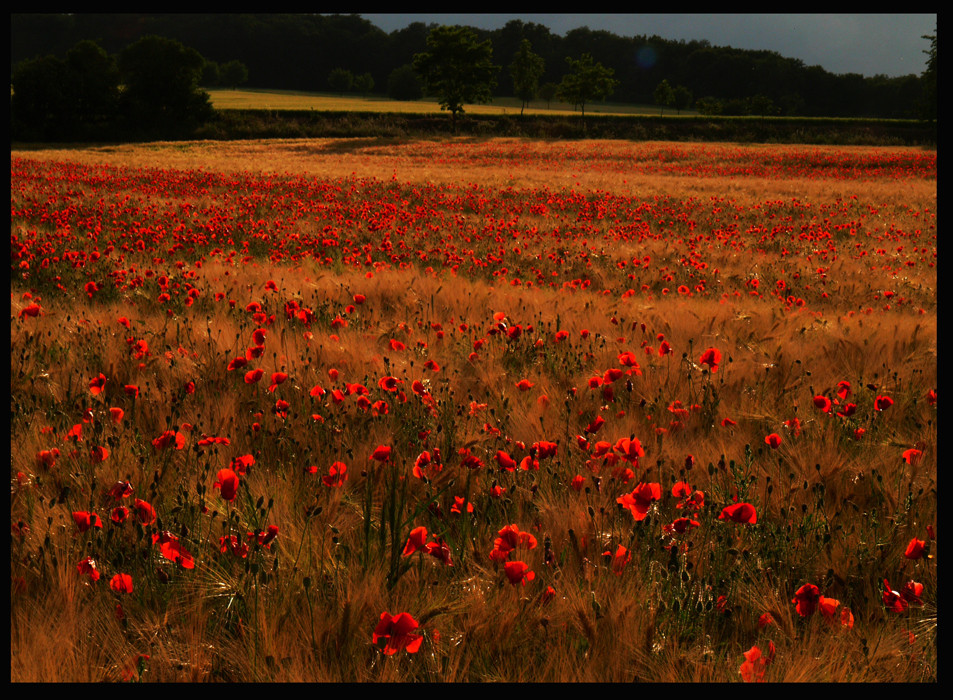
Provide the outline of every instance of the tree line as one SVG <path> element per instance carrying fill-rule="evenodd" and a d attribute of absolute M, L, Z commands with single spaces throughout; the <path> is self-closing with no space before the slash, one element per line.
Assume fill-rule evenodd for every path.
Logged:
<path fill-rule="evenodd" d="M 495 31 L 417 23 L 388 34 L 355 15 L 13 15 L 13 55 L 26 55 L 12 65 L 12 120 L 15 134 L 59 140 L 93 138 L 100 132 L 128 137 L 172 137 L 186 133 L 213 113 L 203 87 L 252 87 L 387 95 L 396 99 L 418 99 L 425 94 L 436 96 L 455 122 L 465 103 L 489 102 L 495 96 L 516 96 L 524 109 L 533 100 L 549 102 L 555 99 L 575 105 L 585 117 L 586 104 L 611 97 L 614 102 L 652 104 L 678 112 L 691 107 L 704 114 L 726 114 L 909 117 L 936 115 L 935 69 L 903 78 L 836 76 L 773 52 L 713 47 L 704 41 L 676 42 L 653 37 L 623 37 L 582 27 L 559 38 L 541 25 L 514 20 Z M 930 46 L 935 66 L 935 35 Z M 128 44 L 120 43 L 152 29 Z"/>

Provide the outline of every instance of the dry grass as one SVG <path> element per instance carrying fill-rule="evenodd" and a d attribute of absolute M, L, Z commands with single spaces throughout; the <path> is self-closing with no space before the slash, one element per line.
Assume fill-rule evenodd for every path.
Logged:
<path fill-rule="evenodd" d="M 394 180 L 404 197 L 437 185 L 476 186 L 490 202 L 544 188 L 550 197 L 633 195 L 714 228 L 737 212 L 741 232 L 810 207 L 815 219 L 864 220 L 863 258 L 845 237 L 834 260 L 712 246 L 688 247 L 688 229 L 661 238 L 618 242 L 609 233 L 625 223 L 607 218 L 580 223 L 579 209 L 525 215 L 525 225 L 582 227 L 587 243 L 565 238 L 566 256 L 591 253 L 590 289 L 537 286 L 513 286 L 484 272 L 332 265 L 212 258 L 176 269 L 173 254 L 130 255 L 126 262 L 201 289 L 196 305 L 167 315 L 154 285 L 91 301 L 79 290 L 40 289 L 43 316 L 18 319 L 30 280 L 11 283 L 11 515 L 30 529 L 11 538 L 11 678 L 16 681 L 110 681 L 133 677 L 141 653 L 147 681 L 386 682 L 390 681 L 719 682 L 738 680 L 743 651 L 776 643 L 767 681 L 914 682 L 936 681 L 936 560 L 905 560 L 905 545 L 936 522 L 936 408 L 925 395 L 937 386 L 936 269 L 920 263 L 895 272 L 914 246 L 935 252 L 936 181 L 918 177 L 854 179 L 668 174 L 623 167 L 672 154 L 673 144 L 472 142 L 414 143 L 323 141 L 165 144 L 13 153 L 39 161 L 314 176 L 345 183 Z M 106 523 L 112 502 L 101 493 L 117 480 L 129 481 L 197 558 L 194 570 L 174 566 L 144 540 L 152 530 Z M 596 440 L 638 435 L 647 453 L 627 485 L 577 447 L 576 436 L 597 413 L 608 421 Z M 513 523 L 538 537 L 537 548 L 519 551 L 537 577 L 525 586 L 512 586 L 488 554 L 501 527 Z M 425 638 L 418 653 L 384 656 L 369 640 L 382 611 L 413 613 Z M 277 317 L 265 340 L 262 383 L 247 385 L 224 366 L 247 349 L 256 324 L 243 308 L 263 301 Z M 37 465 L 36 454 L 55 445 L 68 452 L 63 436 L 91 406 L 96 417 L 83 434 L 112 452 L 102 465 L 64 456 L 53 470 Z M 665 549 L 661 527 L 680 515 L 670 485 L 683 478 L 706 495 L 687 549 Z M 796 613 L 790 599 L 805 582 L 854 611 L 853 629 Z M 420 555 L 392 564 L 391 546 L 402 547 L 412 526 L 445 535 L 454 556 L 452 568 Z M 499 472 L 493 454 L 542 439 L 559 442 L 559 456 L 531 472 Z M 390 414 L 377 418 L 354 404 L 310 400 L 312 386 L 341 386 L 360 382 L 390 404 Z M 275 523 L 281 530 L 271 549 L 254 548 L 245 559 L 219 553 L 219 536 Z M 850 379 L 859 415 L 852 424 L 814 410 L 812 397 Z M 638 482 L 659 482 L 665 496 L 646 521 L 636 522 L 615 500 Z M 636 351 L 643 374 L 616 381 L 612 401 L 586 386 L 626 349 Z M 212 486 L 217 470 L 245 452 L 256 455 L 235 502 L 228 504 Z M 827 266 L 827 286 L 798 287 L 808 306 L 790 309 L 767 291 L 776 279 L 804 278 Z M 924 584 L 924 604 L 899 615 L 883 608 L 883 578 L 898 590 L 910 578 Z M 689 296 L 674 292 L 695 249 L 708 263 L 708 292 Z M 411 477 L 410 468 L 423 446 L 440 446 L 447 467 L 428 484 Z M 736 495 L 758 506 L 757 526 L 728 525 L 717 517 Z M 154 452 L 150 443 L 162 430 L 190 424 L 187 450 Z M 292 297 L 319 314 L 308 338 L 280 306 Z M 681 159 L 698 167 L 736 152 L 678 144 Z M 146 210 L 164 211 L 181 203 L 177 194 L 131 192 Z M 70 512 L 90 508 L 104 517 L 102 532 L 78 534 Z M 489 333 L 497 311 L 526 330 L 517 343 Z M 325 489 L 319 478 L 339 459 L 348 465 L 349 480 L 342 489 Z M 194 196 L 197 212 L 243 196 L 227 188 Z M 653 267 L 628 280 L 612 264 L 650 254 Z M 74 567 L 87 553 L 100 559 L 104 578 L 92 585 Z M 136 592 L 120 597 L 107 587 L 116 570 L 133 574 Z M 556 244 L 524 238 L 522 256 L 544 260 Z M 717 373 L 702 372 L 698 356 L 710 346 L 724 354 Z M 431 416 L 408 389 L 419 378 L 437 402 Z M 456 455 L 464 445 L 484 458 L 484 469 L 470 473 Z M 402 380 L 408 403 L 376 387 L 385 374 Z M 368 458 L 380 443 L 395 446 L 395 464 L 377 466 Z M 142 367 L 130 360 L 129 333 L 152 348 Z M 477 507 L 474 516 L 451 516 L 452 497 L 465 495 Z M 619 575 L 605 555 L 621 544 L 633 557 Z M 508 216 L 492 210 L 458 215 L 474 227 Z M 340 329 L 329 325 L 357 293 L 367 295 Z M 668 358 L 644 353 L 642 342 L 657 349 L 659 333 L 677 350 Z M 923 227 L 924 236 L 900 243 L 875 236 Z M 407 499 L 396 532 L 386 524 L 403 487 Z M 101 194 L 69 184 L 85 212 Z M 194 448 L 201 435 L 230 437 L 229 446 Z M 87 382 L 101 372 L 109 377 L 103 394 L 90 396 Z M 698 408 L 672 428 L 673 401 Z M 924 452 L 919 466 L 907 465 L 899 455 L 914 444 Z M 745 147 L 752 163 L 774 157 L 771 147 Z M 884 393 L 896 401 L 890 411 L 873 412 L 873 400 Z M 51 226 L 13 218 L 14 234 Z M 282 369 L 290 380 L 269 393 L 267 378 Z M 278 397 L 292 404 L 284 420 L 270 410 Z M 47 201 L 40 181 L 19 198 Z M 301 219 L 294 230 L 305 235 L 325 224 Z M 109 406 L 126 407 L 123 424 L 108 421 Z M 770 431 L 784 434 L 776 452 L 763 443 Z M 744 283 L 755 274 L 764 282 L 758 297 Z M 829 149 L 861 160 L 869 149 Z M 802 421 L 802 436 L 783 426 L 795 415 Z M 134 403 L 121 389 L 129 382 L 141 387 Z M 486 340 L 476 362 L 467 358 L 479 338 Z M 576 473 L 586 477 L 584 490 L 568 487 Z M 527 393 L 514 386 L 524 377 L 536 385 Z M 123 314 L 133 322 L 130 333 L 115 322 Z M 855 425 L 868 429 L 862 441 L 850 436 Z M 390 339 L 405 341 L 408 351 L 391 350 Z M 764 611 L 778 624 L 759 628 Z M 520 158 L 539 166 L 516 171 Z M 194 396 L 179 388 L 195 380 Z"/>

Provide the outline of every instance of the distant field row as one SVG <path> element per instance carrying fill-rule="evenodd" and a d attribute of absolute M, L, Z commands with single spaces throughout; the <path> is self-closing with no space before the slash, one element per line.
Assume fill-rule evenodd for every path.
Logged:
<path fill-rule="evenodd" d="M 295 110 L 310 109 L 326 111 L 369 111 L 419 113 L 439 113 L 441 108 L 434 97 L 415 101 L 399 101 L 378 97 L 340 96 L 321 93 L 283 91 L 208 89 L 213 106 L 217 109 L 264 109 Z M 594 114 L 659 114 L 659 107 L 647 105 L 621 105 L 609 103 L 596 103 L 586 106 L 586 112 Z M 491 105 L 465 105 L 465 112 L 476 114 L 511 114 L 520 112 L 520 101 L 514 98 L 496 98 Z M 548 106 L 541 100 L 532 103 L 524 110 L 524 114 L 570 114 L 574 112 L 571 105 L 554 101 Z"/>

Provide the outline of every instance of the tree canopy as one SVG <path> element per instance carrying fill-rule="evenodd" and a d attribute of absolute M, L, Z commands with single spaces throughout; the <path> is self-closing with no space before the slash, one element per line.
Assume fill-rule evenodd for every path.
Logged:
<path fill-rule="evenodd" d="M 539 79 L 544 74 L 545 64 L 543 59 L 532 51 L 532 45 L 528 39 L 521 39 L 519 50 L 510 66 L 510 71 L 516 96 L 521 99 L 521 115 L 527 103 L 535 97 L 539 88 Z"/>
<path fill-rule="evenodd" d="M 578 59 L 566 58 L 570 70 L 564 77 L 557 90 L 557 97 L 574 105 L 578 105 L 581 110 L 581 117 L 585 117 L 585 105 L 591 101 L 604 99 L 613 93 L 619 82 L 613 78 L 614 71 L 593 60 L 591 54 L 585 53 Z"/>
<path fill-rule="evenodd" d="M 492 99 L 492 92 L 496 85 L 497 66 L 492 63 L 492 48 L 489 41 L 480 42 L 470 28 L 458 26 L 441 26 L 433 28 L 427 38 L 427 51 L 414 55 L 413 67 L 424 79 L 428 93 L 437 96 L 441 109 L 449 111 L 455 126 L 457 113 L 464 113 L 464 104 L 487 103 Z"/>
<path fill-rule="evenodd" d="M 123 116 L 138 128 L 157 137 L 171 137 L 187 132 L 211 117 L 212 111 L 209 95 L 199 89 L 204 63 L 203 57 L 194 49 L 185 47 L 180 42 L 162 37 L 149 35 L 140 39 L 123 50 L 119 57 L 120 74 L 124 87 L 121 97 Z"/>

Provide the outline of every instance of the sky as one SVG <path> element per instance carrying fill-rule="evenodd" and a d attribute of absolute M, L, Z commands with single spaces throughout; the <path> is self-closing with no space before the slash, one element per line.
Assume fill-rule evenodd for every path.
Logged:
<path fill-rule="evenodd" d="M 585 26 L 592 30 L 606 30 L 620 36 L 655 35 L 672 40 L 707 40 L 714 46 L 730 46 L 734 48 L 775 51 L 784 57 L 801 59 L 806 66 L 819 65 L 832 74 L 857 73 L 866 76 L 882 74 L 892 77 L 923 73 L 929 42 L 921 37 L 936 32 L 937 14 L 568 14 L 411 14 L 388 14 L 361 14 L 369 21 L 388 33 L 416 21 L 497 29 L 514 18 L 546 26 L 555 34 L 562 36 L 569 30 Z"/>

